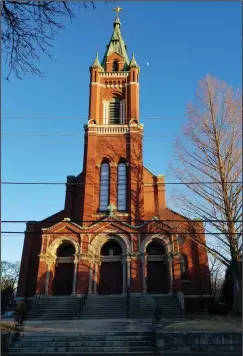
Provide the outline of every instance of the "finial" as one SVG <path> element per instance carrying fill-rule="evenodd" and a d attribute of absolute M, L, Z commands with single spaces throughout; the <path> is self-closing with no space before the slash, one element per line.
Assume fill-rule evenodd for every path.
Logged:
<path fill-rule="evenodd" d="M 112 10 L 116 12 L 116 17 L 118 17 L 118 13 L 123 10 L 123 9 L 118 6 L 116 8 L 112 8 L 114 9 Z"/>
<path fill-rule="evenodd" d="M 100 67 L 100 65 L 98 57 L 98 53 L 96 53 L 96 57 L 91 67 Z"/>
<path fill-rule="evenodd" d="M 114 211 L 117 209 L 115 205 L 113 204 L 112 204 L 108 206 L 107 210 L 109 211 L 108 215 L 110 216 L 114 216 Z"/>

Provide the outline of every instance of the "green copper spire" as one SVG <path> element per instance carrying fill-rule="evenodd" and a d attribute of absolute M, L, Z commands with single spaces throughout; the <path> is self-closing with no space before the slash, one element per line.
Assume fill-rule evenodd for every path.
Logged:
<path fill-rule="evenodd" d="M 129 67 L 133 67 L 138 68 L 139 71 L 140 69 L 140 68 L 137 63 L 134 56 L 134 52 L 132 55 L 132 58 L 129 65 L 131 66 Z"/>
<path fill-rule="evenodd" d="M 94 62 L 93 63 L 91 67 L 93 68 L 97 67 L 101 67 L 98 57 L 98 53 L 96 53 L 96 57 Z"/>
<path fill-rule="evenodd" d="M 107 56 L 109 56 L 113 53 L 116 53 L 124 57 L 125 63 L 123 70 L 127 70 L 129 65 L 129 60 L 126 49 L 126 46 L 122 37 L 121 30 L 120 31 L 121 24 L 119 19 L 117 15 L 116 17 L 113 26 L 114 26 L 114 30 L 109 43 L 107 47 L 107 49 L 101 64 L 104 69 L 105 69 L 106 61 Z"/>

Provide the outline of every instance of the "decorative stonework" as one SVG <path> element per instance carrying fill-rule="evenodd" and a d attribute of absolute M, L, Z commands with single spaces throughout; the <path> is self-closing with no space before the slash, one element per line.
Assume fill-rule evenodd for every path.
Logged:
<path fill-rule="evenodd" d="M 159 239 L 163 245 L 164 245 L 166 249 L 166 253 L 169 254 L 172 250 L 172 246 L 168 236 L 164 234 L 158 234 L 154 235 L 149 235 L 145 237 L 141 243 L 140 248 L 140 252 L 141 254 L 145 254 L 146 253 L 146 249 L 147 245 L 155 239 Z"/>

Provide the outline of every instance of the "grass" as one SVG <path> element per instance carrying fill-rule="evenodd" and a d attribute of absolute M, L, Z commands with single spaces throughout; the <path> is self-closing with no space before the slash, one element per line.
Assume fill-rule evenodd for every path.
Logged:
<path fill-rule="evenodd" d="M 1 333 L 7 333 L 11 330 L 14 330 L 14 325 L 12 320 L 8 322 L 7 321 L 1 322 L 0 321 L 1 329 Z"/>
<path fill-rule="evenodd" d="M 242 332 L 242 318 L 235 316 L 215 316 L 217 315 L 211 316 L 210 315 L 202 318 L 196 317 L 193 319 L 179 322 L 168 325 L 163 330 L 174 331 L 207 331 L 230 332 Z"/>

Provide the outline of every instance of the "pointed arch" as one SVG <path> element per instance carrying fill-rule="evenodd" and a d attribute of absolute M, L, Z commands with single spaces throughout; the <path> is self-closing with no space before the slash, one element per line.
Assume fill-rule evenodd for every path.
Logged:
<path fill-rule="evenodd" d="M 110 193 L 110 166 L 108 161 L 107 160 L 103 160 L 101 164 L 100 171 L 100 193 L 99 210 L 102 211 L 106 211 L 108 207 L 109 203 Z"/>
<path fill-rule="evenodd" d="M 165 248 L 167 256 L 170 252 L 171 254 L 172 248 L 171 243 L 168 236 L 164 234 L 164 235 L 157 234 L 155 235 L 149 235 L 145 237 L 140 246 L 140 253 L 142 254 L 146 254 L 146 251 L 148 244 L 154 240 L 158 240 Z"/>
<path fill-rule="evenodd" d="M 117 170 L 117 210 L 120 211 L 126 211 L 127 209 L 127 166 L 124 160 L 122 160 L 118 163 Z"/>
<path fill-rule="evenodd" d="M 182 253 L 180 256 L 180 262 L 181 274 L 181 278 L 184 279 L 188 279 L 189 277 L 189 271 L 188 258 L 186 254 Z"/>

